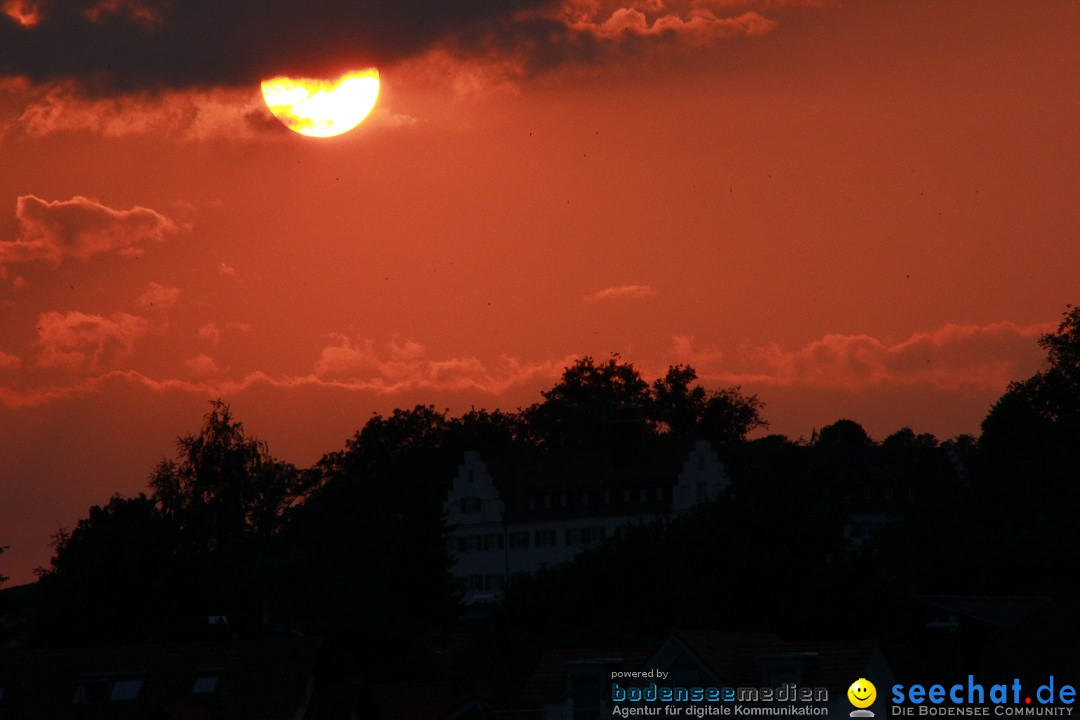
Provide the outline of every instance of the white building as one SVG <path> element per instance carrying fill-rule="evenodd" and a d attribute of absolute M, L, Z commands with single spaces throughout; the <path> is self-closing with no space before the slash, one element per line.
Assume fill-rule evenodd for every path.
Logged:
<path fill-rule="evenodd" d="M 715 499 L 730 481 L 710 442 L 697 441 L 688 452 L 666 450 L 639 454 L 622 463 L 586 455 L 550 460 L 530 466 L 489 467 L 477 452 L 466 452 L 443 507 L 450 528 L 449 550 L 456 559 L 452 572 L 459 583 L 466 603 L 497 600 L 514 576 L 567 562 L 585 548 L 617 534 L 626 526 L 671 518 L 701 502 Z"/>

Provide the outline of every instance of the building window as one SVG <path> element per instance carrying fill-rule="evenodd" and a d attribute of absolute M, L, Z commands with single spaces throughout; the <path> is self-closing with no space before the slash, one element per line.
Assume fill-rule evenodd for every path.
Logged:
<path fill-rule="evenodd" d="M 485 577 L 485 589 L 490 592 L 500 592 L 504 590 L 505 581 L 502 574 L 490 574 Z"/>
<path fill-rule="evenodd" d="M 483 591 L 483 576 L 479 575 L 470 575 L 461 578 L 459 587 L 464 592 L 479 592 Z"/>
<path fill-rule="evenodd" d="M 628 489 L 624 489 L 623 494 L 623 502 L 625 503 L 629 503 L 630 501 L 630 490 Z"/>
<path fill-rule="evenodd" d="M 458 544 L 458 550 L 460 553 L 469 552 L 474 552 L 480 549 L 480 536 L 474 535 L 468 535 L 457 538 Z"/>
<path fill-rule="evenodd" d="M 502 550 L 504 545 L 503 540 L 503 535 L 499 533 L 492 533 L 484 536 L 484 549 L 488 551 L 493 551 Z"/>
<path fill-rule="evenodd" d="M 604 491 L 602 495 L 602 501 L 604 505 L 610 504 L 611 496 L 609 491 Z"/>
<path fill-rule="evenodd" d="M 566 494 L 565 493 L 560 495 L 560 506 L 564 508 L 567 507 L 568 503 L 568 498 Z"/>
<path fill-rule="evenodd" d="M 565 530 L 565 537 L 566 545 L 571 546 L 577 545 L 581 543 L 581 531 L 576 528 L 570 528 Z"/>
<path fill-rule="evenodd" d="M 663 487 L 656 487 L 656 500 L 661 501 L 664 499 L 664 491 Z"/>
<path fill-rule="evenodd" d="M 702 454 L 698 458 L 698 471 L 705 471 L 705 458 Z"/>
<path fill-rule="evenodd" d="M 647 493 L 646 488 L 642 487 L 639 491 L 639 500 L 643 502 L 646 500 Z"/>
<path fill-rule="evenodd" d="M 197 672 L 191 693 L 194 695 L 210 695 L 216 692 L 221 676 L 221 671 L 217 670 L 201 670 Z"/>
<path fill-rule="evenodd" d="M 544 498 L 544 507 L 547 508 L 551 508 L 552 506 L 552 499 L 550 495 L 545 495 Z"/>
<path fill-rule="evenodd" d="M 606 528 L 602 527 L 595 527 L 590 529 L 590 533 L 589 542 L 594 543 L 602 542 L 606 537 Z"/>
<path fill-rule="evenodd" d="M 589 494 L 585 491 L 581 496 L 581 506 L 589 506 Z"/>
<path fill-rule="evenodd" d="M 556 545 L 556 535 L 554 530 L 539 530 L 535 532 L 536 547 L 548 547 Z"/>
<path fill-rule="evenodd" d="M 529 548 L 529 536 L 528 532 L 520 531 L 518 532 L 514 532 L 510 534 L 510 549 L 523 548 Z"/>
<path fill-rule="evenodd" d="M 99 702 L 130 701 L 138 699 L 143 683 L 143 676 L 135 674 L 117 676 L 113 675 L 83 675 L 73 700 L 73 704 L 86 704 Z"/>
<path fill-rule="evenodd" d="M 481 501 L 479 497 L 468 497 L 460 499 L 460 509 L 463 514 L 475 514 L 480 512 L 481 508 Z"/>
<path fill-rule="evenodd" d="M 74 696 L 73 704 L 84 704 L 94 702 L 102 702 L 107 700 L 111 692 L 112 678 L 103 676 L 83 676 Z"/>
<path fill-rule="evenodd" d="M 528 508 L 531 512 L 536 509 L 536 500 L 535 496 L 528 496 Z"/>
<path fill-rule="evenodd" d="M 696 485 L 696 497 L 697 501 L 704 501 L 707 496 L 707 486 L 705 482 L 698 482 Z"/>
<path fill-rule="evenodd" d="M 884 498 L 891 501 L 893 498 L 893 489 L 891 486 L 885 488 L 884 494 Z"/>

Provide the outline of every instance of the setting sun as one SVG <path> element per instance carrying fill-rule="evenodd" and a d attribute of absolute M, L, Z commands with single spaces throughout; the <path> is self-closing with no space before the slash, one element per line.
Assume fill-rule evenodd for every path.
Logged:
<path fill-rule="evenodd" d="M 331 137 L 345 133 L 360 124 L 374 107 L 379 91 L 380 83 L 378 70 L 371 68 L 366 70 L 347 73 L 339 78 L 330 80 L 304 78 L 276 77 L 263 81 L 261 87 L 264 100 L 271 113 L 288 128 L 303 135 L 314 137 Z"/>

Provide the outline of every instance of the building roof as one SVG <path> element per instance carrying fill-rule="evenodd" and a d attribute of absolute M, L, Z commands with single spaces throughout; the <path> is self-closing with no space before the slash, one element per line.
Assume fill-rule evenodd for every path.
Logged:
<path fill-rule="evenodd" d="M 591 661 L 608 665 L 613 670 L 638 670 L 649 656 L 649 651 L 643 648 L 607 649 L 564 649 L 547 651 L 541 657 L 521 694 L 521 700 L 527 703 L 536 703 L 554 700 L 564 696 L 567 690 L 567 672 L 573 665 Z"/>
<path fill-rule="evenodd" d="M 561 453 L 523 461 L 509 457 L 482 458 L 505 506 L 504 520 L 509 523 L 528 522 L 584 517 L 635 515 L 665 515 L 670 512 L 672 501 L 671 488 L 675 484 L 695 444 L 688 442 L 678 442 L 654 447 L 640 447 L 629 459 L 604 451 Z M 547 507 L 542 499 L 551 495 L 551 506 Z M 602 502 L 604 492 L 609 493 L 609 503 Z M 640 499 L 641 489 L 647 490 L 645 500 Z M 585 493 L 590 495 L 587 505 L 582 502 Z M 630 491 L 630 500 L 624 500 L 624 491 Z M 562 504 L 562 495 L 566 495 L 566 505 Z M 664 493 L 658 499 L 656 489 Z"/>
<path fill-rule="evenodd" d="M 870 664 L 875 650 L 874 643 L 862 641 L 838 640 L 789 642 L 772 633 L 741 633 L 705 630 L 679 630 L 673 634 L 721 681 L 731 686 L 744 687 L 759 686 L 763 681 L 762 662 L 771 658 L 798 657 L 803 668 L 802 685 L 838 690 L 847 688 L 853 680 L 861 676 Z"/>
<path fill-rule="evenodd" d="M 133 720 L 250 720 L 294 720 L 296 710 L 306 704 L 321 640 L 301 638 L 158 645 L 36 650 L 12 650 L 0 652 L 0 678 L 7 678 L 7 687 L 0 704 L 0 716 L 6 720 L 63 720 L 67 718 Z M 80 687 L 87 682 L 111 683 L 117 679 L 143 679 L 136 699 L 75 703 Z M 213 692 L 202 694 L 193 693 L 199 674 L 219 676 Z"/>
<path fill-rule="evenodd" d="M 1052 674 L 1055 678 L 1076 678 L 1080 673 L 1080 655 L 1075 651 L 1080 643 L 1080 597 L 1071 596 L 1059 598 L 1046 602 L 1017 622 L 994 641 L 984 657 L 982 671 L 988 677 L 1018 677 L 1022 679 L 1037 679 L 1039 683 L 1045 683 Z"/>
<path fill-rule="evenodd" d="M 761 680 L 760 658 L 779 653 L 784 644 L 779 636 L 769 633 L 749 633 L 703 630 L 677 630 L 672 637 L 680 642 L 720 681 L 733 687 L 758 686 Z"/>
<path fill-rule="evenodd" d="M 914 595 L 914 600 L 930 607 L 961 617 L 974 620 L 998 628 L 1008 628 L 1018 623 L 1034 611 L 1047 603 L 1047 598 L 1027 596 L 988 596 L 966 595 Z"/>

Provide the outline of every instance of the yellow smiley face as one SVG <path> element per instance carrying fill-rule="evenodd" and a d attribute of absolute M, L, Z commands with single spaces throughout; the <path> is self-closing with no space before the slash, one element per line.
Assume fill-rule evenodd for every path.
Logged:
<path fill-rule="evenodd" d="M 848 690 L 848 696 L 849 700 L 854 707 L 862 709 L 872 705 L 876 698 L 876 688 L 872 683 L 864 678 L 861 678 L 852 683 Z"/>

